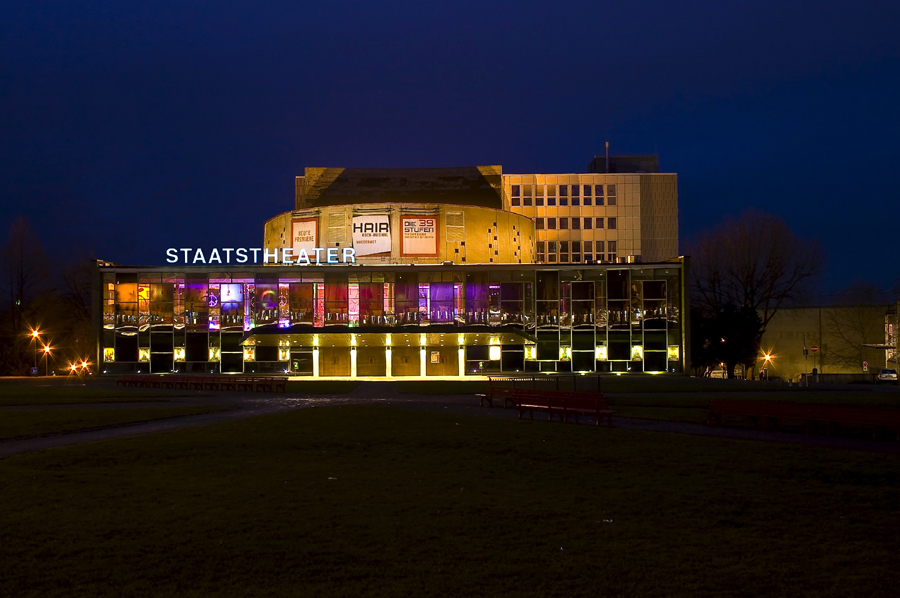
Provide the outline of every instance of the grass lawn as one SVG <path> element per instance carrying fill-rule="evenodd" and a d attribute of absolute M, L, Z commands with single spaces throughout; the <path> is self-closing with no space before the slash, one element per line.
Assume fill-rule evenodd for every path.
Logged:
<path fill-rule="evenodd" d="M 474 596 L 895 596 L 900 577 L 896 564 L 900 542 L 900 460 L 898 456 L 692 436 L 458 416 L 370 406 L 344 406 L 300 410 L 206 427 L 17 456 L 0 460 L 0 563 L 0 595 L 9 596 Z"/>
<path fill-rule="evenodd" d="M 72 386 L 61 385 L 47 386 L 21 385 L 8 384 L 0 387 L 0 406 L 101 403 L 156 401 L 167 398 L 185 396 L 186 391 L 177 391 L 113 388 L 115 387 L 101 387 L 96 385 Z M 189 394 L 200 394 L 195 391 Z"/>
<path fill-rule="evenodd" d="M 0 408 L 0 439 L 21 438 L 121 424 L 218 411 L 224 407 L 214 406 L 170 406 L 155 408 L 146 408 L 138 407 L 126 409 L 58 409 L 12 410 Z"/>
<path fill-rule="evenodd" d="M 772 391 L 751 393 L 743 392 L 659 393 L 627 393 L 607 395 L 608 403 L 618 416 L 693 423 L 706 423 L 709 404 L 714 399 L 766 401 L 854 406 L 899 409 L 900 405 L 900 393 L 876 392 L 866 392 L 851 389 L 847 391 Z"/>

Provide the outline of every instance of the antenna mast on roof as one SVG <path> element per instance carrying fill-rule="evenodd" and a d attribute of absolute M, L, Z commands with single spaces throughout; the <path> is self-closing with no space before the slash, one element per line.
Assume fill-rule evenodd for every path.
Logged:
<path fill-rule="evenodd" d="M 605 172 L 609 174 L 609 143 L 607 140 L 605 143 Z"/>

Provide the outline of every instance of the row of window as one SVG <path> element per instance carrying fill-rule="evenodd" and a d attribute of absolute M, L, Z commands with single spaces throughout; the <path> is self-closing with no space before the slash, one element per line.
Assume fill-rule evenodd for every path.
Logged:
<path fill-rule="evenodd" d="M 590 185 L 586 184 L 581 186 L 577 185 L 559 185 L 559 197 L 568 197 L 570 188 L 572 197 L 582 196 L 587 197 L 593 196 L 600 197 L 604 197 L 604 185 Z M 524 196 L 531 196 L 533 187 L 535 196 L 543 196 L 545 186 L 540 184 L 536 185 L 527 184 L 523 185 L 511 185 L 511 196 L 515 197 L 522 195 L 524 190 Z M 616 184 L 610 184 L 606 186 L 606 196 L 611 197 L 616 196 Z M 549 196 L 556 196 L 556 191 L 557 185 L 546 185 L 546 194 Z M 581 189 L 584 193 L 579 193 Z"/>
<path fill-rule="evenodd" d="M 607 185 L 607 195 L 604 203 L 604 185 L 571 185 L 571 199 L 568 194 L 569 185 L 559 185 L 558 206 L 565 206 L 594 205 L 601 206 L 605 205 L 616 206 L 616 185 Z M 532 200 L 532 185 L 516 185 L 511 185 L 511 203 L 512 207 L 529 206 L 545 206 L 544 185 L 535 185 L 534 196 Z M 556 185 L 546 185 L 546 206 L 557 206 Z M 579 195 L 579 187 L 582 187 L 583 195 Z M 592 196 L 592 187 L 596 193 Z M 520 194 L 524 190 L 524 195 Z"/>
<path fill-rule="evenodd" d="M 572 254 L 571 261 L 568 254 L 560 254 L 557 260 L 557 255 L 552 253 L 548 255 L 538 254 L 539 261 L 544 263 L 615 263 L 619 261 L 615 253 L 603 254 Z"/>
<path fill-rule="evenodd" d="M 617 218 L 613 217 L 605 218 L 601 217 L 591 218 L 570 218 L 564 217 L 554 218 L 535 218 L 535 224 L 536 230 L 556 230 L 558 220 L 558 230 L 566 230 L 570 229 L 570 223 L 572 230 L 580 230 L 578 229 L 590 230 L 594 228 L 603 230 L 605 221 L 607 229 L 613 230 L 617 229 Z"/>
<path fill-rule="evenodd" d="M 570 247 L 572 253 L 584 253 L 589 254 L 593 252 L 602 253 L 608 250 L 611 254 L 617 252 L 617 241 L 600 241 L 547 241 L 549 242 L 539 241 L 536 244 L 536 249 L 539 254 L 545 253 L 545 245 L 548 253 L 569 253 Z"/>

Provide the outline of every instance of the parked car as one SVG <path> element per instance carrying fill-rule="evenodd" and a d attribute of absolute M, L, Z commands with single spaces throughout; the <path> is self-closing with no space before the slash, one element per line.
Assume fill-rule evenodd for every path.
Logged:
<path fill-rule="evenodd" d="M 896 370 L 894 369 L 883 368 L 877 376 L 877 384 L 887 383 L 898 384 L 898 375 Z"/>

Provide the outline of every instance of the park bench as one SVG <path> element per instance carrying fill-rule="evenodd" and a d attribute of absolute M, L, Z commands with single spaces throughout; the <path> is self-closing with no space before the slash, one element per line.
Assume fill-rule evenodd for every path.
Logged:
<path fill-rule="evenodd" d="M 891 432 L 895 439 L 900 440 L 900 410 L 868 407 L 773 402 L 768 401 L 712 400 L 708 412 L 708 423 L 712 425 L 722 425 L 724 417 L 733 417 L 740 418 L 745 428 L 777 429 L 780 423 L 793 422 L 802 424 L 806 433 L 814 433 L 822 428 L 828 434 L 850 426 L 855 427 L 870 428 L 875 438 L 880 431 Z"/>
<path fill-rule="evenodd" d="M 486 403 L 489 407 L 493 407 L 495 401 L 503 403 L 504 408 L 515 407 L 515 400 L 520 389 L 492 385 L 487 389 L 486 393 L 480 393 L 476 395 L 480 398 L 480 406 L 484 407 Z"/>
<path fill-rule="evenodd" d="M 561 423 L 567 423 L 572 416 L 577 424 L 581 415 L 590 415 L 595 417 L 597 426 L 605 419 L 610 427 L 612 413 L 602 394 L 598 392 L 565 391 L 528 388 L 515 388 L 499 386 L 490 386 L 486 393 L 478 394 L 482 407 L 486 404 L 493 407 L 495 401 L 503 401 L 504 408 L 511 406 L 518 410 L 520 420 L 527 411 L 533 420 L 535 411 L 542 411 L 548 413 L 548 421 L 552 421 L 555 415 L 559 415 Z"/>
<path fill-rule="evenodd" d="M 534 411 L 545 411 L 548 415 L 548 421 L 552 421 L 555 414 L 558 414 L 562 423 L 567 423 L 572 416 L 578 424 L 580 415 L 589 415 L 594 416 L 596 425 L 600 425 L 604 419 L 610 427 L 612 412 L 601 393 L 595 393 L 571 391 L 524 389 L 515 389 L 517 393 L 517 398 L 515 402 L 520 420 L 527 410 L 532 420 Z"/>

